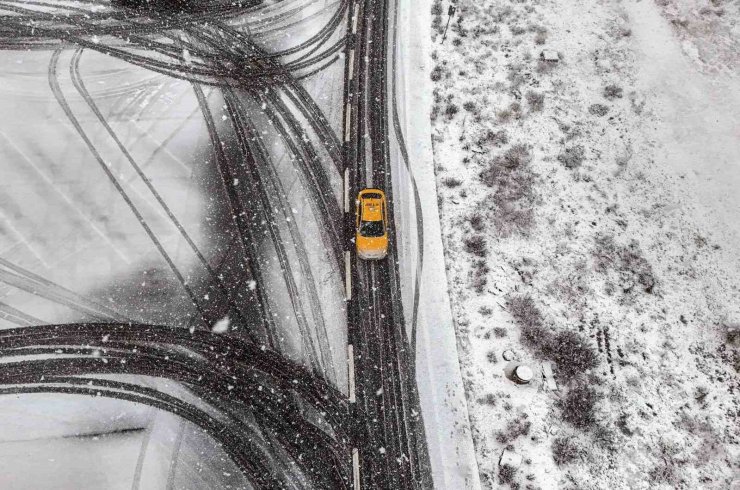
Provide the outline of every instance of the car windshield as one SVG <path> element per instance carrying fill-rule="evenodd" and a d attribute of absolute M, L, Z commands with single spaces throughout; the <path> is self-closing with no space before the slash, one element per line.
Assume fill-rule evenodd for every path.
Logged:
<path fill-rule="evenodd" d="M 360 235 L 367 237 L 379 237 L 384 235 L 384 229 L 382 221 L 362 221 L 360 227 Z"/>

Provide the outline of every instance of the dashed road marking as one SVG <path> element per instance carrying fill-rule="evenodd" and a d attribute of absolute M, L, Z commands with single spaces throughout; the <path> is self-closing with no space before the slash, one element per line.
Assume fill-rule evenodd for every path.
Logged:
<path fill-rule="evenodd" d="M 347 347 L 348 366 L 349 403 L 356 403 L 356 392 L 355 375 L 354 360 L 353 345 L 349 343 Z"/>
<path fill-rule="evenodd" d="M 351 51 L 350 49 L 349 64 L 349 81 L 353 81 L 353 75 L 354 55 L 354 49 L 352 49 Z"/>
<path fill-rule="evenodd" d="M 357 448 L 353 448 L 352 453 L 353 478 L 354 490 L 360 490 L 361 487 L 360 478 L 359 453 Z"/>
<path fill-rule="evenodd" d="M 344 175 L 344 210 L 347 214 L 350 210 L 349 182 L 349 168 L 345 168 Z"/>
<path fill-rule="evenodd" d="M 345 290 L 346 288 L 345 295 L 347 300 L 350 300 L 352 291 L 351 284 L 351 260 L 349 251 L 345 251 Z"/>
<path fill-rule="evenodd" d="M 351 105 L 348 101 L 346 108 L 345 132 L 345 142 L 349 142 L 350 138 L 350 134 L 351 112 Z"/>

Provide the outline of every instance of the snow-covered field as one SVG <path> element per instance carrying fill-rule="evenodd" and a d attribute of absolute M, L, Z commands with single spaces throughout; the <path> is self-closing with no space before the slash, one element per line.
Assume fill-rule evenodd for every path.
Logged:
<path fill-rule="evenodd" d="M 449 2 L 433 2 L 434 155 L 448 277 L 476 453 L 483 488 L 727 488 L 740 476 L 738 371 L 740 367 L 736 326 L 740 321 L 740 198 L 735 190 L 740 184 L 740 77 L 738 71 L 739 3 L 719 0 L 529 1 L 459 0 L 445 42 L 441 43 Z M 558 391 L 547 390 L 538 375 L 531 385 L 515 385 L 505 374 L 510 366 L 501 354 L 508 349 L 538 374 L 543 361 L 553 361 Z M 500 470 L 499 457 L 506 447 L 524 457 L 517 471 Z M 557 51 L 560 62 L 541 61 L 542 50 Z"/>

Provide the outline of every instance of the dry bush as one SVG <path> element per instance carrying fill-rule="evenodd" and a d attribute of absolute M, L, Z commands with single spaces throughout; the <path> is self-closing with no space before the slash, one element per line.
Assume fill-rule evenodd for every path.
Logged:
<path fill-rule="evenodd" d="M 475 212 L 467 218 L 471 226 L 474 230 L 479 232 L 485 230 L 485 221 L 483 216 L 479 212 Z"/>
<path fill-rule="evenodd" d="M 493 159 L 488 168 L 480 173 L 480 177 L 483 183 L 489 187 L 502 187 L 508 185 L 513 179 L 518 184 L 525 184 L 527 187 L 519 190 L 529 192 L 533 183 L 533 179 L 525 181 L 521 180 L 522 175 L 515 175 L 517 170 L 522 171 L 522 174 L 531 175 L 526 171 L 531 159 L 531 155 L 528 149 L 525 145 L 518 144 L 512 146 L 503 154 Z M 517 196 L 524 192 L 516 192 Z"/>
<path fill-rule="evenodd" d="M 490 162 L 488 167 L 479 174 L 481 181 L 486 185 L 495 189 L 493 196 L 493 222 L 499 234 L 503 236 L 514 234 L 526 234 L 532 226 L 534 221 L 534 214 L 533 207 L 535 199 L 534 185 L 535 181 L 535 176 L 529 165 L 532 159 L 531 153 L 526 145 L 518 144 L 512 146 L 503 154 L 496 157 Z"/>
<path fill-rule="evenodd" d="M 521 329 L 521 336 L 523 344 L 539 357 L 551 359 L 555 362 L 558 372 L 563 375 L 566 383 L 588 370 L 595 368 L 598 364 L 598 357 L 594 348 L 584 336 L 574 331 L 566 331 L 554 333 L 545 326 L 544 317 L 531 296 L 527 295 L 508 297 L 506 305 L 507 309 Z"/>
<path fill-rule="evenodd" d="M 585 151 L 582 145 L 575 145 L 567 148 L 557 156 L 557 160 L 563 164 L 567 168 L 572 169 L 577 168 L 581 166 L 585 158 Z"/>
<path fill-rule="evenodd" d="M 493 196 L 496 207 L 493 219 L 494 226 L 500 236 L 505 237 L 515 235 L 527 236 L 534 225 L 535 221 L 534 216 L 534 210 L 526 204 L 513 203 L 497 200 L 497 195 Z"/>
<path fill-rule="evenodd" d="M 527 146 L 522 144 L 516 144 L 509 148 L 500 159 L 500 162 L 508 169 L 514 169 L 529 164 L 532 158 L 529 150 Z"/>
<path fill-rule="evenodd" d="M 671 488 L 679 488 L 682 481 L 679 471 L 679 465 L 686 463 L 677 457 L 680 452 L 680 448 L 676 445 L 664 440 L 659 440 L 660 462 L 648 474 L 650 482 L 653 486 L 663 485 L 667 485 Z"/>
<path fill-rule="evenodd" d="M 516 36 L 524 34 L 527 30 L 525 28 L 519 25 L 513 25 L 509 27 L 512 34 L 512 35 Z"/>
<path fill-rule="evenodd" d="M 510 120 L 512 116 L 512 112 L 508 109 L 503 109 L 505 110 L 497 111 L 496 115 L 500 122 L 504 123 L 509 121 Z"/>
<path fill-rule="evenodd" d="M 596 425 L 596 404 L 601 400 L 601 395 L 590 385 L 586 383 L 580 383 L 569 389 L 565 397 L 561 398 L 556 401 L 556 405 L 561 411 L 562 419 L 577 428 L 587 430 L 594 428 Z"/>
<path fill-rule="evenodd" d="M 445 111 L 445 115 L 450 119 L 451 119 L 459 112 L 459 108 L 456 104 L 452 103 L 450 103 L 446 106 Z"/>
<path fill-rule="evenodd" d="M 505 429 L 496 433 L 496 440 L 502 444 L 507 444 L 522 436 L 530 434 L 531 424 L 526 413 L 508 422 Z"/>
<path fill-rule="evenodd" d="M 516 473 L 516 469 L 512 467 L 507 465 L 499 466 L 499 474 L 498 472 L 499 480 L 500 484 L 508 484 L 510 485 L 514 483 Z"/>
<path fill-rule="evenodd" d="M 513 317 L 516 322 L 520 327 L 522 332 L 522 338 L 525 345 L 536 352 L 540 352 L 540 346 L 545 344 L 550 335 L 544 324 L 544 318 L 541 312 L 534 302 L 531 296 L 527 295 L 508 297 L 506 304 L 507 310 Z"/>
<path fill-rule="evenodd" d="M 471 280 L 471 286 L 478 294 L 483 293 L 487 284 L 487 274 L 491 271 L 484 260 L 476 260 L 473 264 L 473 266 L 470 272 Z"/>
<path fill-rule="evenodd" d="M 440 81 L 442 78 L 443 73 L 443 69 L 441 65 L 435 65 L 430 75 L 431 80 L 437 82 L 435 81 Z"/>
<path fill-rule="evenodd" d="M 478 138 L 477 142 L 478 146 L 484 147 L 490 144 L 494 146 L 499 147 L 504 145 L 508 143 L 508 135 L 506 131 L 502 130 L 494 131 L 489 129 L 482 135 Z"/>
<path fill-rule="evenodd" d="M 478 403 L 485 404 L 491 406 L 496 406 L 497 402 L 497 400 L 496 396 L 492 393 L 488 393 L 482 398 L 478 399 Z"/>
<path fill-rule="evenodd" d="M 544 94 L 532 91 L 528 91 L 525 95 L 525 97 L 529 105 L 531 111 L 538 112 L 542 111 L 544 108 L 544 101 L 545 97 Z"/>
<path fill-rule="evenodd" d="M 616 85 L 612 84 L 604 87 L 604 97 L 609 100 L 612 100 L 623 97 L 623 89 Z"/>
<path fill-rule="evenodd" d="M 657 280 L 650 264 L 643 256 L 638 243 L 633 240 L 626 246 L 617 244 L 613 237 L 608 235 L 600 235 L 596 237 L 594 250 L 595 266 L 596 271 L 607 275 L 611 271 L 616 273 L 619 287 L 624 294 L 634 293 L 638 284 L 645 293 L 652 294 L 657 285 Z"/>
<path fill-rule="evenodd" d="M 462 183 L 462 181 L 454 177 L 445 177 L 442 181 L 442 182 L 446 187 L 450 188 L 454 188 L 459 187 Z"/>
<path fill-rule="evenodd" d="M 492 10 L 491 15 L 491 21 L 495 23 L 500 23 L 504 22 L 507 18 L 511 16 L 513 12 L 513 8 L 508 5 L 502 8 L 497 7 L 497 8 Z"/>
<path fill-rule="evenodd" d="M 551 448 L 554 461 L 558 466 L 569 464 L 578 458 L 581 452 L 581 450 L 579 446 L 573 438 L 561 436 L 554 439 Z"/>
<path fill-rule="evenodd" d="M 547 347 L 550 352 L 550 356 L 555 362 L 560 373 L 568 378 L 576 377 L 578 375 L 594 368 L 598 365 L 598 359 L 596 351 L 586 338 L 577 332 L 571 330 L 567 330 L 556 334 L 551 338 Z"/>
<path fill-rule="evenodd" d="M 602 117 L 606 115 L 609 111 L 609 107 L 605 105 L 597 103 L 596 103 L 589 106 L 589 113 L 598 117 Z"/>
<path fill-rule="evenodd" d="M 474 255 L 482 258 L 486 257 L 488 253 L 486 239 L 481 235 L 477 234 L 471 236 L 464 239 L 464 246 L 466 251 Z"/>

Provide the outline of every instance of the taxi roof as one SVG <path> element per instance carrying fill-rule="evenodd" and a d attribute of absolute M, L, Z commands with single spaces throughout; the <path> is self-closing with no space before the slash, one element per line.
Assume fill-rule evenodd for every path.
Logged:
<path fill-rule="evenodd" d="M 372 190 L 365 193 L 364 191 L 361 195 L 362 215 L 362 219 L 365 221 L 378 221 L 382 220 L 382 208 L 381 206 L 383 202 L 382 196 L 382 192 Z"/>

